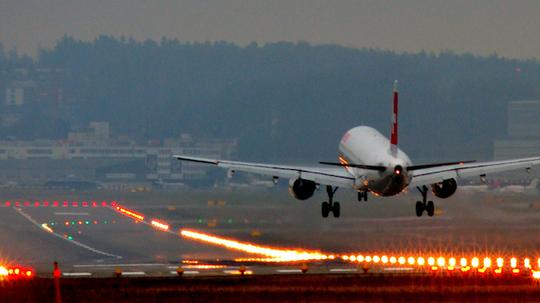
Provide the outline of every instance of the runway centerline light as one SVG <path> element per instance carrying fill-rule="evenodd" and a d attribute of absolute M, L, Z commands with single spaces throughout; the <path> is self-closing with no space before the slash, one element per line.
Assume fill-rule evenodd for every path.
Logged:
<path fill-rule="evenodd" d="M 410 256 L 407 260 L 407 263 L 410 265 L 414 265 L 415 263 L 415 258 L 411 256 L 411 258 Z"/>
<path fill-rule="evenodd" d="M 398 262 L 400 265 L 404 265 L 406 262 L 406 261 L 405 257 L 401 256 L 398 258 Z"/>
<path fill-rule="evenodd" d="M 389 261 L 391 264 L 395 264 L 397 261 L 396 257 L 395 256 L 391 256 L 389 259 Z"/>
<path fill-rule="evenodd" d="M 449 267 L 450 266 L 455 267 L 456 265 L 456 259 L 452 257 L 448 260 Z"/>
<path fill-rule="evenodd" d="M 372 262 L 372 257 L 370 256 L 366 256 L 365 258 L 365 262 L 369 262 L 368 263 Z"/>
<path fill-rule="evenodd" d="M 389 260 L 387 256 L 385 255 L 384 254 L 381 258 L 381 262 L 384 264 L 388 263 Z"/>
<path fill-rule="evenodd" d="M 504 262 L 503 258 L 500 258 L 500 257 L 496 259 L 496 261 L 497 267 L 502 268 L 504 266 Z"/>
<path fill-rule="evenodd" d="M 467 259 L 465 258 L 461 258 L 460 261 L 460 266 L 462 267 L 466 267 L 467 265 Z"/>
<path fill-rule="evenodd" d="M 433 257 L 429 257 L 428 260 L 428 265 L 430 266 L 434 266 L 435 264 L 435 259 Z"/>
<path fill-rule="evenodd" d="M 362 255 L 357 255 L 357 261 L 360 262 L 364 262 L 364 256 Z"/>
<path fill-rule="evenodd" d="M 373 256 L 373 262 L 375 263 L 379 263 L 380 261 L 380 257 L 378 255 L 374 255 L 376 256 Z"/>
<path fill-rule="evenodd" d="M 425 264 L 425 259 L 423 257 L 419 257 L 417 260 L 417 264 L 420 266 L 424 266 Z"/>

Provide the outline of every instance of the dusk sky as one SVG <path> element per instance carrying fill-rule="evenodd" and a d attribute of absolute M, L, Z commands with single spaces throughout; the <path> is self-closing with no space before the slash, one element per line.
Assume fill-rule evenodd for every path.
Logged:
<path fill-rule="evenodd" d="M 266 0 L 157 0 L 0 0 L 0 42 L 8 49 L 15 48 L 34 55 L 38 47 L 51 47 L 64 33 L 85 40 L 90 40 L 100 34 L 131 36 L 139 40 L 148 38 L 159 39 L 164 36 L 186 41 L 208 41 L 223 40 L 235 42 L 243 45 L 253 41 L 260 43 L 279 41 L 306 41 L 317 44 L 332 43 L 354 47 L 370 47 L 390 50 L 416 52 L 422 50 L 432 51 L 451 50 L 485 55 L 495 53 L 503 56 L 517 58 L 540 58 L 540 0 L 505 1 L 501 0 L 459 0 L 449 1 L 427 0 L 391 1 L 387 0 L 365 1 L 343 0 L 339 1 L 305 0 L 270 1 Z"/>

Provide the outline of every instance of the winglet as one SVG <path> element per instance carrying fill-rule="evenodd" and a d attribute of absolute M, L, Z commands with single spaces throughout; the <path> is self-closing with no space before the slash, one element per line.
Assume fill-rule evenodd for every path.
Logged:
<path fill-rule="evenodd" d="M 393 106 L 392 119 L 391 134 L 390 138 L 391 148 L 392 152 L 397 152 L 398 136 L 398 82 L 399 81 L 395 80 L 393 86 Z"/>

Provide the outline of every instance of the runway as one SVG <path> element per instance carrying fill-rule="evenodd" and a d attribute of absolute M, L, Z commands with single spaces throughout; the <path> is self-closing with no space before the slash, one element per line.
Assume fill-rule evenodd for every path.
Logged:
<path fill-rule="evenodd" d="M 469 267 L 474 256 L 478 256 L 480 264 L 488 256 L 493 270 L 499 257 L 504 259 L 504 275 L 511 273 L 510 260 L 515 257 L 521 269 L 525 258 L 531 258 L 531 269 L 536 270 L 540 211 L 527 206 L 537 201 L 535 197 L 508 196 L 502 201 L 500 197 L 485 195 L 462 195 L 440 204 L 439 215 L 433 218 L 416 218 L 412 212 L 413 198 L 407 195 L 394 200 L 373 199 L 368 203 L 343 203 L 344 217 L 339 219 L 321 219 L 318 203 L 290 201 L 273 192 L 236 194 L 226 193 L 147 193 L 126 195 L 113 200 L 100 193 L 90 193 L 85 197 L 53 192 L 39 200 L 34 192 L 27 202 L 20 192 L 0 203 L 1 241 L 0 255 L 5 262 L 22 264 L 34 267 L 38 276 L 47 277 L 51 275 L 53 262 L 58 261 L 66 277 L 111 277 L 118 269 L 124 276 L 143 277 L 174 277 L 180 265 L 185 276 L 236 275 L 242 266 L 250 275 L 302 274 L 302 267 L 307 264 L 307 274 L 366 274 L 365 265 L 369 264 L 367 272 L 382 274 L 410 273 L 433 274 L 427 263 L 431 255 L 436 262 L 439 257 L 445 257 L 445 265 L 434 271 L 445 270 L 452 256 L 456 259 L 456 272 L 460 270 L 460 258 L 467 257 Z M 331 260 L 315 259 L 276 263 L 260 262 L 261 255 L 194 240 L 180 235 L 179 230 L 191 230 L 244 243 L 279 249 L 307 251 L 335 257 Z M 136 214 L 144 214 L 146 220 L 138 220 L 118 211 L 113 203 L 124 206 Z M 380 263 L 351 261 L 350 256 L 379 257 Z M 416 258 L 414 266 L 398 263 L 399 256 Z M 396 262 L 382 265 L 382 256 L 396 256 Z M 168 233 L 151 224 L 152 219 L 168 226 Z M 417 266 L 419 256 L 424 258 L 425 265 L 420 271 Z M 185 261 L 199 262 L 191 265 Z M 99 200 L 93 205 L 93 199 Z"/>

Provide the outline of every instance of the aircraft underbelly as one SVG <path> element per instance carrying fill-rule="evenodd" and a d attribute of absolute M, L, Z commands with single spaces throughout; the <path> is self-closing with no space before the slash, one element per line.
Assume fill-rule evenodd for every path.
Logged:
<path fill-rule="evenodd" d="M 398 194 L 402 192 L 407 185 L 406 178 L 401 175 L 388 175 L 388 176 L 378 179 L 368 181 L 367 189 L 371 192 L 376 195 L 383 196 L 393 196 Z"/>

